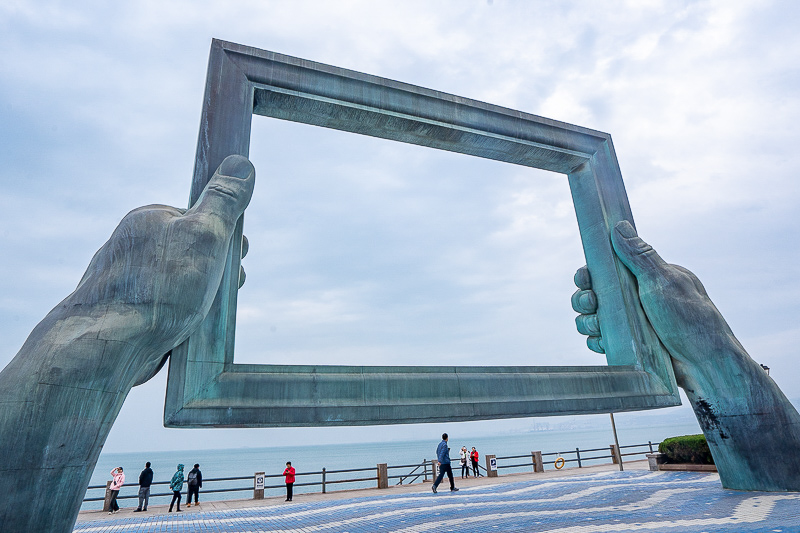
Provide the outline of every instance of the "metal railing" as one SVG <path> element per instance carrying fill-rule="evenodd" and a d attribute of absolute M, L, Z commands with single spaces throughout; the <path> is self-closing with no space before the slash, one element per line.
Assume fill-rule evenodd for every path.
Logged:
<path fill-rule="evenodd" d="M 377 487 L 381 487 L 380 472 L 381 465 L 373 467 L 329 470 L 323 467 L 320 471 L 296 472 L 296 479 L 308 480 L 294 483 L 294 487 L 320 487 L 320 492 L 327 493 L 329 485 L 339 485 L 353 483 L 375 482 Z M 554 468 L 557 461 L 563 458 L 564 466 L 574 462 L 580 469 L 588 462 L 608 461 L 616 464 L 619 460 L 612 444 L 609 448 L 578 449 L 556 452 L 541 453 L 542 468 L 548 465 Z M 436 473 L 435 461 L 423 459 L 420 464 L 383 465 L 387 472 L 386 481 L 396 480 L 396 485 L 432 481 Z M 202 493 L 204 497 L 209 494 L 237 492 L 250 492 L 255 496 L 255 475 L 204 479 Z M 527 454 L 496 457 L 496 469 L 531 468 L 536 471 L 536 451 Z M 653 453 L 658 444 L 649 442 L 644 444 L 620 446 L 619 458 Z M 107 501 L 110 481 L 105 484 L 89 486 L 83 502 Z M 125 485 L 117 497 L 118 500 L 134 499 L 138 498 L 138 485 Z M 285 488 L 285 484 L 267 484 L 267 480 L 282 479 L 284 474 L 259 474 L 264 480 L 264 490 Z M 152 492 L 149 498 L 172 497 L 173 492 Z M 485 466 L 479 464 L 479 471 L 485 476 L 492 475 Z M 170 485 L 169 481 L 152 482 L 152 487 Z M 90 493 L 100 490 L 104 491 L 95 497 Z M 363 476 L 364 472 L 371 472 L 375 475 Z M 408 470 L 404 473 L 391 473 L 399 470 Z M 470 463 L 470 475 L 474 471 Z M 351 477 L 354 473 L 358 477 Z"/>
<path fill-rule="evenodd" d="M 599 465 L 598 461 L 610 459 L 613 464 L 617 464 L 619 459 L 615 453 L 615 445 L 611 445 L 607 448 L 576 449 L 558 452 L 541 453 L 543 466 L 550 465 L 556 469 L 556 461 L 563 460 L 562 468 L 574 462 L 579 469 L 589 461 Z M 534 456 L 530 454 L 497 457 L 497 470 L 502 469 L 529 467 L 535 469 Z M 643 444 L 620 446 L 619 457 L 628 457 L 653 453 L 659 443 L 648 442 Z M 500 461 L 523 459 L 528 460 L 520 463 L 501 464 Z M 634 450 L 623 453 L 623 449 Z"/>
<path fill-rule="evenodd" d="M 427 460 L 424 458 L 420 464 L 412 465 L 406 465 L 388 466 L 387 469 L 414 468 L 406 474 L 394 475 L 389 475 L 387 479 L 397 479 L 398 481 L 396 485 L 411 484 L 421 477 L 423 478 L 422 483 L 428 481 L 429 473 Z M 411 481 L 407 481 L 410 477 Z"/>

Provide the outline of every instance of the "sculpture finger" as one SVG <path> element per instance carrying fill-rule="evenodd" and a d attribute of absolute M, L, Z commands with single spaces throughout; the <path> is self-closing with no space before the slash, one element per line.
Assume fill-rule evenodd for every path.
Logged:
<path fill-rule="evenodd" d="M 589 315 L 580 315 L 575 319 L 577 328 L 580 333 L 585 335 L 597 337 L 601 335 L 598 318 L 594 313 Z"/>
<path fill-rule="evenodd" d="M 240 256 L 243 260 L 245 256 L 246 256 L 249 251 L 249 241 L 245 235 L 242 235 L 241 255 Z"/>
<path fill-rule="evenodd" d="M 597 298 L 595 294 L 592 290 L 578 290 L 572 295 L 571 300 L 572 306 L 575 311 L 582 314 L 589 314 L 597 312 Z"/>
<path fill-rule="evenodd" d="M 187 216 L 192 214 L 211 216 L 220 218 L 231 228 L 242 214 L 249 203 L 253 193 L 255 178 L 255 170 L 251 162 L 245 157 L 238 155 L 231 155 L 223 160 L 206 186 L 198 200 L 188 211 Z"/>
<path fill-rule="evenodd" d="M 639 237 L 631 223 L 627 221 L 620 221 L 615 226 L 612 232 L 611 238 L 614 249 L 620 259 L 637 278 L 643 274 L 662 271 L 666 269 L 668 265 L 653 248 Z"/>
<path fill-rule="evenodd" d="M 597 353 L 606 353 L 603 346 L 602 337 L 591 336 L 587 338 L 587 345 L 589 349 Z"/>
<path fill-rule="evenodd" d="M 574 278 L 574 282 L 576 286 L 580 289 L 585 290 L 591 289 L 591 279 L 589 271 L 587 266 L 584 266 L 576 271 Z"/>

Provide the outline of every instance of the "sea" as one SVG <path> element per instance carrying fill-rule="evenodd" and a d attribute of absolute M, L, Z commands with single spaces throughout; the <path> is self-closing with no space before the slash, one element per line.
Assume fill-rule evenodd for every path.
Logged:
<path fill-rule="evenodd" d="M 204 482 L 200 495 L 201 501 L 253 498 L 253 478 L 256 472 L 267 473 L 265 497 L 276 497 L 285 494 L 282 474 L 286 461 L 291 461 L 298 474 L 294 493 L 321 492 L 320 484 L 303 487 L 302 483 L 320 483 L 322 469 L 326 468 L 327 491 L 375 487 L 375 480 L 330 484 L 334 480 L 375 477 L 378 463 L 388 463 L 390 476 L 410 474 L 417 465 L 434 458 L 438 441 L 410 440 L 406 441 L 372 442 L 328 445 L 305 445 L 274 447 L 173 451 L 139 451 L 131 453 L 101 453 L 85 498 L 100 498 L 100 501 L 84 501 L 82 510 L 102 508 L 103 487 L 110 478 L 110 471 L 117 466 L 123 466 L 127 479 L 118 500 L 121 507 L 135 507 L 138 475 L 147 461 L 151 462 L 156 484 L 151 489 L 151 505 L 168 505 L 172 497 L 167 484 L 176 470 L 176 464 L 183 463 L 187 474 L 195 463 L 200 464 Z M 610 461 L 609 446 L 614 443 L 610 424 L 607 428 L 550 429 L 489 436 L 454 436 L 449 440 L 456 482 L 460 476 L 458 452 L 462 446 L 475 447 L 481 456 L 480 464 L 485 465 L 484 457 L 489 453 L 498 457 L 498 473 L 531 472 L 530 457 L 531 451 L 541 451 L 545 456 L 545 469 L 553 468 L 552 462 L 561 454 L 567 462 L 565 468 L 577 468 L 575 450 L 580 448 L 584 466 Z M 699 433 L 695 420 L 682 420 L 675 423 L 630 427 L 617 425 L 618 439 L 623 452 L 648 451 L 648 443 L 656 444 L 667 437 Z M 349 469 L 368 469 L 363 471 L 344 473 L 334 472 Z M 623 460 L 644 459 L 644 454 Z M 206 493 L 210 488 L 226 492 Z M 390 479 L 390 484 L 397 484 L 399 479 Z M 503 459 L 511 456 L 526 456 L 521 458 Z M 634 445 L 646 445 L 638 448 L 625 448 Z M 405 484 L 413 480 L 412 476 L 405 479 Z M 421 473 L 423 468 L 417 467 L 415 473 Z M 420 482 L 424 478 L 418 477 L 413 481 Z"/>

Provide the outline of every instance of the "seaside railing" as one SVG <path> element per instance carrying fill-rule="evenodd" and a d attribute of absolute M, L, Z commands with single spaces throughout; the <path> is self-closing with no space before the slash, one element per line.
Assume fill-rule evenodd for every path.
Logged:
<path fill-rule="evenodd" d="M 538 452 L 522 455 L 496 457 L 496 470 L 503 468 L 533 467 L 534 472 L 543 472 L 547 464 L 558 470 L 573 462 L 579 468 L 593 464 L 600 464 L 610 459 L 612 464 L 619 464 L 623 462 L 622 458 L 653 453 L 657 450 L 659 443 L 648 442 L 644 444 L 629 445 L 617 447 L 614 443 L 607 448 L 581 449 L 577 447 L 573 450 L 546 453 Z M 527 462 L 508 464 L 500 461 L 520 460 L 526 458 Z"/>
<path fill-rule="evenodd" d="M 579 468 L 595 464 L 622 464 L 624 457 L 643 456 L 656 451 L 659 443 L 649 443 L 623 446 L 610 445 L 606 448 L 581 449 L 577 448 L 559 452 L 546 452 L 534 451 L 527 454 L 506 456 L 484 455 L 485 465 L 479 464 L 479 471 L 483 476 L 496 477 L 501 469 L 518 471 L 531 469 L 535 472 L 544 472 L 547 467 L 560 469 L 570 465 Z M 320 492 L 327 493 L 330 485 L 356 484 L 375 483 L 376 488 L 387 488 L 392 481 L 397 485 L 433 481 L 437 474 L 437 461 L 424 459 L 418 464 L 389 465 L 384 463 L 371 467 L 330 470 L 323 468 L 319 471 L 297 472 L 294 487 L 320 487 Z M 204 499 L 211 494 L 238 492 L 250 492 L 253 499 L 263 499 L 266 490 L 284 489 L 283 474 L 267 474 L 257 471 L 255 475 L 217 478 L 204 478 L 201 495 Z M 110 504 L 110 480 L 104 485 L 93 485 L 88 487 L 83 503 L 104 501 L 103 510 L 108 511 Z M 169 481 L 152 482 L 150 498 L 172 497 L 173 493 L 169 489 Z M 138 499 L 138 485 L 125 485 L 116 500 Z M 454 475 L 458 475 L 460 464 L 457 459 L 453 461 Z M 469 475 L 473 476 L 473 466 L 469 463 Z M 282 480 L 277 484 L 273 484 L 276 479 Z M 161 486 L 167 492 L 159 492 Z M 181 497 L 186 498 L 185 489 Z"/>

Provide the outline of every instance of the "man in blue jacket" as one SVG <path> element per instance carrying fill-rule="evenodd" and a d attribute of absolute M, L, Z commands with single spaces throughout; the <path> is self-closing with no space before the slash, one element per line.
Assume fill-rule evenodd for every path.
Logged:
<path fill-rule="evenodd" d="M 437 448 L 437 458 L 439 465 L 439 474 L 432 487 L 433 493 L 437 493 L 437 488 L 443 478 L 445 473 L 447 473 L 450 484 L 450 491 L 458 491 L 454 484 L 454 478 L 451 467 L 450 460 L 448 442 L 448 436 L 446 432 L 442 436 L 442 440 Z"/>

